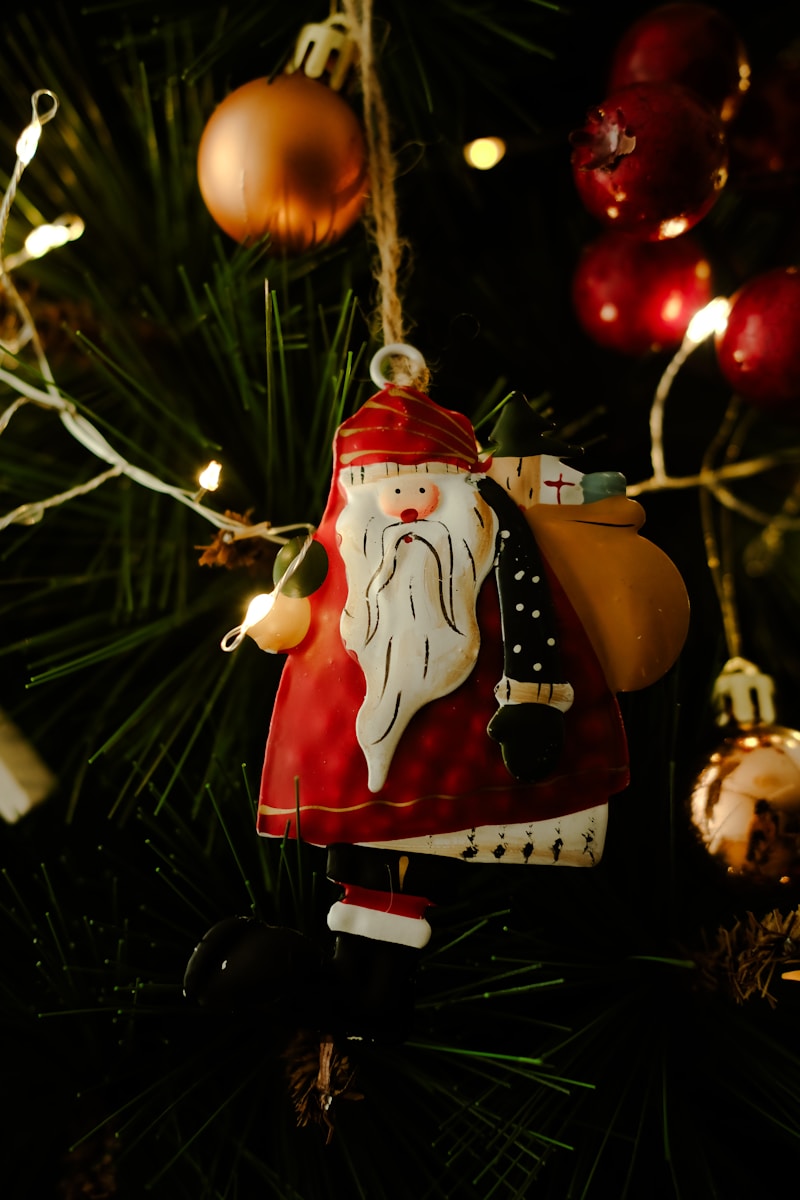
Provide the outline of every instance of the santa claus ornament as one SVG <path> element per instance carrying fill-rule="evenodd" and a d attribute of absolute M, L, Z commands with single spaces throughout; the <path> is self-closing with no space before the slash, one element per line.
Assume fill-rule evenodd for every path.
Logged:
<path fill-rule="evenodd" d="M 329 928 L 336 934 L 332 987 L 326 986 L 345 1034 L 383 1038 L 403 1037 L 411 1014 L 406 997 L 412 966 L 429 937 L 428 908 L 445 901 L 470 863 L 592 867 L 604 851 L 608 798 L 628 784 L 627 744 L 614 692 L 645 687 L 671 667 L 685 639 L 689 608 L 683 583 L 667 556 L 637 534 L 644 518 L 639 504 L 626 498 L 624 478 L 613 471 L 586 475 L 567 461 L 581 452 L 561 442 L 518 392 L 508 400 L 483 452 L 467 417 L 442 408 L 419 389 L 386 382 L 335 434 L 331 491 L 319 528 L 288 564 L 265 615 L 244 624 L 261 649 L 287 653 L 268 738 L 258 809 L 258 832 L 269 838 L 298 838 L 329 849 L 328 875 L 344 889 L 329 914 Z M 413 348 L 389 346 L 372 363 L 377 383 L 385 357 Z"/>
<path fill-rule="evenodd" d="M 387 116 L 375 72 L 369 16 L 358 24 L 381 323 L 387 343 L 370 364 L 376 392 L 335 431 L 330 495 L 318 529 L 284 548 L 276 565 L 274 590 L 258 599 L 222 646 L 231 650 L 248 634 L 263 650 L 286 655 L 270 724 L 258 803 L 257 831 L 266 838 L 302 841 L 328 849 L 327 872 L 339 891 L 328 917 L 334 953 L 320 957 L 261 923 L 224 925 L 200 942 L 186 972 L 186 993 L 202 1003 L 231 1002 L 220 976 L 232 969 L 251 993 L 274 974 L 257 963 L 274 939 L 276 958 L 303 981 L 278 988 L 286 1020 L 299 1019 L 292 998 L 301 994 L 313 1002 L 302 1018 L 318 1035 L 319 1047 L 290 1073 L 300 1124 L 312 1113 L 326 1121 L 333 1097 L 349 1089 L 350 1070 L 342 1054 L 334 1064 L 331 1039 L 402 1040 L 413 1021 L 413 973 L 432 931 L 428 918 L 432 906 L 446 904 L 476 862 L 524 870 L 592 866 L 602 857 L 609 798 L 626 786 L 629 775 L 626 741 L 615 692 L 646 687 L 666 672 L 679 654 L 688 626 L 688 601 L 681 578 L 668 558 L 638 534 L 644 515 L 615 471 L 584 474 L 574 463 L 581 451 L 560 441 L 518 392 L 508 399 L 485 447 L 479 447 L 471 421 L 430 399 L 425 361 L 405 340 L 396 282 L 404 251 L 396 220 Z"/>
<path fill-rule="evenodd" d="M 287 71 L 277 77 L 256 79 L 231 92 L 212 113 L 200 141 L 197 164 L 199 186 L 206 206 L 217 224 L 237 242 L 251 243 L 268 235 L 273 249 L 294 254 L 337 241 L 362 214 L 368 186 L 364 137 L 356 114 L 339 93 L 355 54 L 346 19 L 338 13 L 321 24 L 304 27 Z"/>

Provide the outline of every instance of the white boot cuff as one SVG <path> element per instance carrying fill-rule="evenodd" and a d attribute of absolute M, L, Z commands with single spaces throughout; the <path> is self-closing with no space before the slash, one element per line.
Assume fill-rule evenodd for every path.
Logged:
<path fill-rule="evenodd" d="M 431 935 L 431 926 L 425 918 L 408 917 L 337 901 L 332 906 L 328 915 L 328 927 L 335 933 L 345 933 L 420 949 L 427 945 Z"/>

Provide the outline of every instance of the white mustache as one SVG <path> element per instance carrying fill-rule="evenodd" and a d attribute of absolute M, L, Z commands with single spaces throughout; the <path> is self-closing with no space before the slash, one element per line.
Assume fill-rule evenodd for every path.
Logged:
<path fill-rule="evenodd" d="M 367 761 L 370 791 L 378 791 L 383 784 L 400 738 L 414 712 L 456 688 L 471 672 L 480 642 L 475 613 L 478 589 L 491 567 L 495 552 L 496 518 L 473 488 L 454 480 L 438 511 L 411 521 L 382 511 L 369 484 L 354 487 L 337 525 L 349 587 L 341 625 L 343 643 L 360 664 L 366 684 L 365 699 L 356 717 L 356 735 Z"/>
<path fill-rule="evenodd" d="M 448 528 L 441 521 L 424 518 L 410 523 L 396 522 L 384 528 L 381 533 L 381 560 L 366 585 L 364 596 L 368 616 L 365 644 L 369 644 L 378 631 L 380 619 L 380 595 L 392 582 L 396 574 L 403 546 L 408 545 L 408 537 L 415 543 L 425 547 L 433 561 L 438 582 L 438 596 L 440 612 L 445 622 L 456 633 L 463 634 L 457 623 L 454 606 L 454 554 L 452 537 Z M 435 545 L 415 529 L 421 525 L 440 528 L 445 535 L 443 545 L 448 551 L 446 563 Z M 471 567 L 473 584 L 477 579 L 477 571 L 473 555 L 465 539 L 461 539 Z M 388 546 L 389 536 L 399 529 L 407 530 L 395 536 L 393 542 Z M 413 593 L 409 593 L 411 609 L 414 614 Z M 415 526 L 414 532 L 408 532 L 409 525 Z M 368 527 L 365 533 L 365 553 L 367 538 Z"/>

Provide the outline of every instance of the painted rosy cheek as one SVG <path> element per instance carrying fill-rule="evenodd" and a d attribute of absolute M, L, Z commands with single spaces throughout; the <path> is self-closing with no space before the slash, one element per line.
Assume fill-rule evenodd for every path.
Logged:
<path fill-rule="evenodd" d="M 429 483 L 423 486 L 418 486 L 413 505 L 416 509 L 420 519 L 429 516 L 438 507 L 439 499 L 439 489 L 434 485 Z"/>

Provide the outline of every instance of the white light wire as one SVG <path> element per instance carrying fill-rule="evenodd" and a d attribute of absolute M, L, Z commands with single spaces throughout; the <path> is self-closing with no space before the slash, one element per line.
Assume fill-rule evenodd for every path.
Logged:
<path fill-rule="evenodd" d="M 41 133 L 41 127 L 55 116 L 59 103 L 56 95 L 47 89 L 40 89 L 32 95 L 32 119 L 17 141 L 17 158 L 9 185 L 0 207 L 0 285 L 31 333 L 30 337 L 45 387 L 37 387 L 0 366 L 0 380 L 19 395 L 0 415 L 0 434 L 5 430 L 15 412 L 24 404 L 30 402 L 57 411 L 62 424 L 70 435 L 96 457 L 109 464 L 111 469 L 82 484 L 46 499 L 23 504 L 0 518 L 0 531 L 13 523 L 33 523 L 42 517 L 46 509 L 93 490 L 109 479 L 123 475 L 152 491 L 170 496 L 229 535 L 231 540 L 257 536 L 281 544 L 289 540 L 284 534 L 299 530 L 310 531 L 314 526 L 301 522 L 275 527 L 268 522 L 251 525 L 210 509 L 197 500 L 198 493 L 168 484 L 149 472 L 128 462 L 90 421 L 79 412 L 74 404 L 60 393 L 30 313 L 9 275 L 9 261 L 4 260 L 3 248 L 8 219 L 22 174 L 35 153 Z M 51 105 L 47 108 L 42 108 L 45 98 Z"/>
<path fill-rule="evenodd" d="M 664 450 L 664 415 L 667 400 L 677 374 L 695 348 L 710 335 L 723 329 L 730 307 L 729 301 L 722 297 L 717 297 L 695 315 L 690 323 L 681 346 L 668 364 L 657 386 L 650 413 L 651 461 L 652 477 L 627 487 L 626 494 L 632 498 L 648 493 L 700 487 L 711 493 L 722 506 L 756 523 L 784 531 L 800 529 L 800 519 L 787 513 L 769 514 L 738 498 L 723 481 L 754 476 L 787 463 L 800 461 L 800 447 L 787 447 L 769 454 L 712 468 L 705 464 L 699 473 L 685 476 L 670 476 L 666 469 Z"/>

